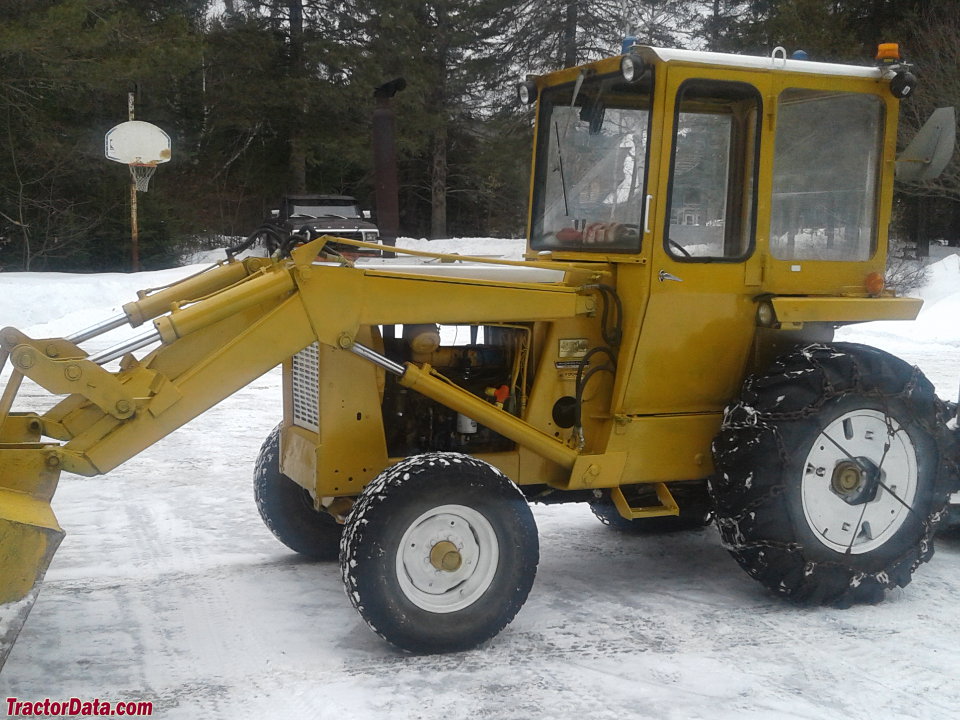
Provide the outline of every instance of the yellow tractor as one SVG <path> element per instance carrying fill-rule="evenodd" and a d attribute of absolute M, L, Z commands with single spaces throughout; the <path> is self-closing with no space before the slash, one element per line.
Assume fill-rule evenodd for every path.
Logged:
<path fill-rule="evenodd" d="M 831 342 L 836 326 L 870 320 L 915 318 L 922 304 L 883 289 L 895 170 L 913 178 L 934 175 L 952 151 L 952 120 L 924 128 L 913 156 L 895 157 L 899 105 L 916 80 L 888 45 L 874 67 L 789 60 L 781 51 L 768 58 L 632 46 L 619 56 L 525 80 L 519 88 L 521 101 L 537 105 L 526 257 L 515 261 L 401 251 L 398 260 L 354 264 L 326 246 L 334 238 L 281 237 L 271 258 L 228 259 L 175 285 L 140 292 L 120 316 L 66 338 L 33 339 L 10 327 L 0 331 L 3 359 L 12 369 L 0 406 L 0 644 L 8 652 L 63 534 L 49 504 L 62 470 L 91 477 L 111 470 L 282 362 L 284 416 L 261 450 L 255 473 L 255 498 L 265 522 L 280 540 L 299 554 L 339 561 L 349 599 L 375 632 L 409 652 L 443 652 L 470 648 L 496 635 L 519 611 L 534 580 L 540 549 L 529 502 L 585 501 L 606 524 L 627 528 L 692 526 L 714 518 L 726 547 L 744 569 L 771 591 L 807 603 L 838 605 L 877 601 L 927 560 L 947 496 L 958 488 L 957 433 L 948 426 L 954 406 L 940 401 L 920 371 L 876 348 Z M 23 377 L 64 398 L 43 414 L 13 410 Z M 81 345 L 122 324 L 149 328 L 125 343 L 90 355 Z"/>

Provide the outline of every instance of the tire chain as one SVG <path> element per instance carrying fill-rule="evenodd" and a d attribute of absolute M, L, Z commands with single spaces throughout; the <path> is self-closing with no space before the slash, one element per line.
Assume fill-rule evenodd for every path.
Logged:
<path fill-rule="evenodd" d="M 800 421 L 814 416 L 828 403 L 849 394 L 856 393 L 879 400 L 883 405 L 888 429 L 892 429 L 887 408 L 891 400 L 901 399 L 910 413 L 910 421 L 922 428 L 936 443 L 940 464 L 938 475 L 946 479 L 947 490 L 928 517 L 920 518 L 924 532 L 918 547 L 911 547 L 887 565 L 899 569 L 898 577 L 892 578 L 883 570 L 871 574 L 852 571 L 843 563 L 827 560 L 805 563 L 804 572 L 809 575 L 817 565 L 850 573 L 850 597 L 839 598 L 837 605 L 851 604 L 854 590 L 870 577 L 887 590 L 898 584 L 906 585 L 914 570 L 933 555 L 933 535 L 945 513 L 944 506 L 950 492 L 960 489 L 960 469 L 958 465 L 958 439 L 947 427 L 949 408 L 933 394 L 932 385 L 915 365 L 898 392 L 884 392 L 882 385 L 883 373 L 876 387 L 864 382 L 869 376 L 861 365 L 865 361 L 863 355 L 874 353 L 879 364 L 884 365 L 890 356 L 868 347 L 850 344 L 816 344 L 808 345 L 777 359 L 766 373 L 748 377 L 741 398 L 725 410 L 720 434 L 713 447 L 718 473 L 709 482 L 710 493 L 715 505 L 716 520 L 724 547 L 736 557 L 746 551 L 771 549 L 794 553 L 804 551 L 804 545 L 796 542 L 786 543 L 770 539 L 743 540 L 738 525 L 751 514 L 787 491 L 785 483 L 770 486 L 765 492 L 744 504 L 737 504 L 738 512 L 730 513 L 728 508 L 722 508 L 716 490 L 723 480 L 731 480 L 719 469 L 743 450 L 740 443 L 728 450 L 717 447 L 725 431 L 755 430 L 772 434 L 776 445 L 780 467 L 786 468 L 791 458 L 779 428 L 778 423 Z M 820 387 L 815 400 L 797 409 L 787 411 L 759 410 L 744 399 L 753 395 L 752 402 L 761 404 L 764 381 L 776 384 L 810 374 L 819 373 Z M 847 383 L 831 381 L 831 375 L 843 376 L 828 365 L 826 361 L 849 357 L 852 376 Z M 910 402 L 920 388 L 934 397 L 933 413 L 915 413 L 916 403 Z M 789 365 L 802 359 L 808 366 L 792 371 Z M 907 571 L 902 567 L 914 555 Z M 760 575 L 759 570 L 748 571 L 752 576 Z"/>

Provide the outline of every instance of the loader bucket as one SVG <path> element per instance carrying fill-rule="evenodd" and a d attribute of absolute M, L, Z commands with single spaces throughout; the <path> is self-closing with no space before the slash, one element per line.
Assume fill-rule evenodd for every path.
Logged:
<path fill-rule="evenodd" d="M 0 671 L 37 597 L 40 584 L 55 552 L 65 534 L 59 525 L 50 504 L 50 500 L 60 472 L 45 468 L 42 448 L 0 446 Z"/>

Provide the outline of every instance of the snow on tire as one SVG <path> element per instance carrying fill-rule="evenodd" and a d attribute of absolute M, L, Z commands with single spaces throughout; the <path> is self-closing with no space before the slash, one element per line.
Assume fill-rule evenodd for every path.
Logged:
<path fill-rule="evenodd" d="M 840 343 L 811 345 L 779 358 L 767 372 L 749 377 L 738 402 L 727 408 L 721 431 L 712 445 L 717 471 L 710 484 L 718 528 L 726 547 L 744 569 L 770 590 L 801 602 L 841 606 L 882 600 L 886 589 L 909 584 L 914 570 L 933 555 L 933 536 L 950 492 L 958 486 L 953 440 L 945 425 L 946 411 L 921 371 L 888 354 L 867 346 Z"/>
<path fill-rule="evenodd" d="M 406 459 L 381 473 L 365 488 L 348 516 L 340 550 L 341 573 L 349 599 L 370 627 L 382 637 L 402 649 L 420 653 L 448 652 L 470 649 L 496 635 L 516 616 L 532 587 L 539 558 L 538 532 L 530 509 L 519 488 L 495 468 L 470 456 L 454 453 L 429 453 Z"/>
<path fill-rule="evenodd" d="M 265 524 L 282 543 L 296 552 L 312 559 L 329 561 L 337 559 L 342 527 L 329 513 L 316 510 L 310 493 L 280 471 L 279 453 L 280 428 L 279 424 L 264 441 L 257 459 L 254 477 L 254 495 L 259 512 Z"/>

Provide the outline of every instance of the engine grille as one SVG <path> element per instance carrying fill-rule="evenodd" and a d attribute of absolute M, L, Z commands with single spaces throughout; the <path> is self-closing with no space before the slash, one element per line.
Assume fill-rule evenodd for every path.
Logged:
<path fill-rule="evenodd" d="M 323 234 L 328 234 L 334 236 L 352 240 L 363 241 L 364 239 L 363 234 L 358 231 L 332 229 L 323 231 Z"/>
<path fill-rule="evenodd" d="M 319 373 L 319 367 L 318 344 L 314 343 L 293 356 L 292 367 L 293 424 L 315 432 L 319 431 L 318 395 Z"/>

